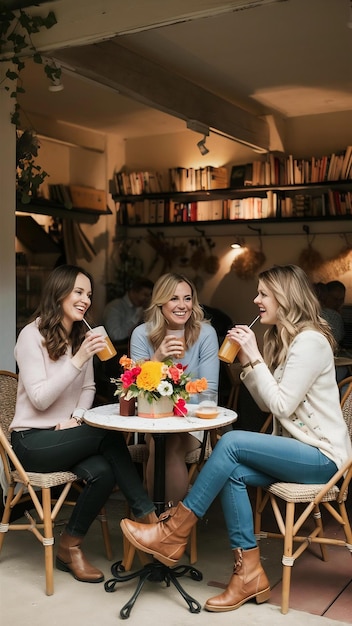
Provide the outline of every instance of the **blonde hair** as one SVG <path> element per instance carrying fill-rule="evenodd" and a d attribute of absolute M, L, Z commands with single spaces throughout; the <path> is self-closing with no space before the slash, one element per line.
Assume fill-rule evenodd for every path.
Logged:
<path fill-rule="evenodd" d="M 272 371 L 285 360 L 289 346 L 297 335 L 304 330 L 316 330 L 325 336 L 334 351 L 336 347 L 336 343 L 327 322 L 320 315 L 320 305 L 307 276 L 300 267 L 292 265 L 274 266 L 270 269 L 264 271 L 259 274 L 259 279 L 267 289 L 271 291 L 278 304 L 277 315 L 278 324 L 271 327 L 264 333 L 264 360 Z"/>
<path fill-rule="evenodd" d="M 190 286 L 192 298 L 192 313 L 185 325 L 185 340 L 187 348 L 194 345 L 198 338 L 200 333 L 202 323 L 208 323 L 204 317 L 204 313 L 199 304 L 197 293 L 195 287 L 190 279 L 180 274 L 168 273 L 161 276 L 156 282 L 153 289 L 150 307 L 146 308 L 145 316 L 145 320 L 147 324 L 147 329 L 148 337 L 155 350 L 159 347 L 166 334 L 168 323 L 162 312 L 162 306 L 171 300 L 175 294 L 178 284 L 185 282 Z"/>

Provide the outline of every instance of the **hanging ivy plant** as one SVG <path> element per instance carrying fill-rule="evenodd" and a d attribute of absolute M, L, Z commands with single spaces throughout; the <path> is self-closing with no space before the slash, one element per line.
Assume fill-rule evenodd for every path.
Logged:
<path fill-rule="evenodd" d="M 57 22 L 54 12 L 50 11 L 45 18 L 39 15 L 31 16 L 22 9 L 12 11 L 4 2 L 0 0 L 0 62 L 10 62 L 13 67 L 7 70 L 4 78 L 0 83 L 6 91 L 10 91 L 10 97 L 15 99 L 14 109 L 10 119 L 17 127 L 16 158 L 16 172 L 17 194 L 22 203 L 28 203 L 35 197 L 41 184 L 48 175 L 40 166 L 35 163 L 34 158 L 38 156 L 39 143 L 34 130 L 28 130 L 23 133 L 19 132 L 19 115 L 20 109 L 17 99 L 18 94 L 25 93 L 19 73 L 25 68 L 25 60 L 31 58 L 35 63 L 43 64 L 45 74 L 52 81 L 59 80 L 61 76 L 61 68 L 50 61 L 43 62 L 43 58 L 34 45 L 32 39 L 32 34 L 37 33 L 44 28 L 49 29 L 54 26 Z"/>
<path fill-rule="evenodd" d="M 34 131 L 26 131 L 22 132 L 17 130 L 16 151 L 16 175 L 17 183 L 16 188 L 18 200 L 24 204 L 28 204 L 34 198 L 38 195 L 38 191 L 41 184 L 48 175 L 40 166 L 36 164 L 34 159 L 38 156 L 39 141 Z"/>

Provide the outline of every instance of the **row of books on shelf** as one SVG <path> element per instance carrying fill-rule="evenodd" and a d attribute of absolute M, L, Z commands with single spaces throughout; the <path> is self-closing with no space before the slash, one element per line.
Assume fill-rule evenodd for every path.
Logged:
<path fill-rule="evenodd" d="M 313 195 L 296 194 L 292 197 L 283 197 L 279 194 L 268 190 L 265 197 L 251 197 L 239 199 L 223 199 L 194 202 L 176 202 L 171 199 L 165 199 L 156 200 L 148 199 L 132 202 L 121 202 L 117 214 L 118 224 L 123 225 L 133 226 L 140 225 L 229 220 L 245 220 L 274 218 L 307 217 L 352 216 L 352 192 L 343 193 L 336 191 L 330 190 L 323 194 Z"/>
<path fill-rule="evenodd" d="M 116 172 L 110 186 L 110 191 L 113 196 L 136 195 L 177 192 L 187 192 L 230 188 L 234 189 L 251 186 L 265 186 L 300 185 L 352 179 L 352 145 L 339 153 L 305 159 L 297 159 L 291 155 L 285 156 L 275 153 L 270 153 L 259 160 L 244 164 L 232 166 L 230 176 L 227 167 L 219 167 L 207 166 L 203 168 L 192 168 L 176 167 L 164 172 L 138 171 L 128 173 L 124 171 Z"/>
<path fill-rule="evenodd" d="M 240 165 L 236 165 L 232 167 L 230 179 L 230 188 L 236 188 L 250 186 L 298 185 L 331 181 L 348 180 L 352 178 L 352 145 L 339 153 L 334 153 L 320 157 L 312 157 L 308 159 L 297 159 L 291 155 L 285 156 L 269 153 L 263 159 Z"/>
<path fill-rule="evenodd" d="M 227 188 L 229 183 L 228 176 L 228 172 L 226 167 L 216 167 L 209 166 L 202 168 L 185 168 L 183 167 L 171 168 L 166 172 L 138 171 L 128 173 L 124 171 L 115 172 L 113 181 L 111 181 L 110 189 L 111 195 L 138 195 L 168 192 L 184 192 Z"/>

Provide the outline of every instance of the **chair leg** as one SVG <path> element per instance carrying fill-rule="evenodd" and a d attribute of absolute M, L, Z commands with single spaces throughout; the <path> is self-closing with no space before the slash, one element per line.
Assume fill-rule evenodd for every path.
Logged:
<path fill-rule="evenodd" d="M 189 539 L 189 561 L 191 565 L 192 565 L 197 562 L 197 536 L 196 525 L 194 525 L 191 531 Z"/>
<path fill-rule="evenodd" d="M 54 541 L 53 532 L 53 524 L 51 516 L 51 492 L 50 488 L 42 488 L 42 495 L 43 517 L 44 532 L 43 543 L 45 555 L 46 592 L 47 595 L 53 595 L 54 591 L 53 570 L 53 545 Z"/>
<path fill-rule="evenodd" d="M 315 505 L 313 513 L 313 517 L 316 527 L 318 531 L 317 537 L 324 537 L 324 533 L 323 529 L 322 518 L 320 509 L 318 505 Z M 321 553 L 322 560 L 324 561 L 328 561 L 329 557 L 328 555 L 328 551 L 326 546 L 324 543 L 320 543 L 319 545 Z"/>
<path fill-rule="evenodd" d="M 13 498 L 14 494 L 14 486 L 10 485 L 8 489 L 5 505 L 1 522 L 0 531 L 0 553 L 1 551 L 7 530 L 11 514 L 11 502 Z"/>
<path fill-rule="evenodd" d="M 127 538 L 123 535 L 123 557 L 121 565 L 123 566 L 125 571 L 129 571 L 131 570 L 136 551 L 135 547 L 129 542 Z"/>
<path fill-rule="evenodd" d="M 111 544 L 110 533 L 108 525 L 106 509 L 107 508 L 103 507 L 100 512 L 98 516 L 98 520 L 100 521 L 104 544 L 106 556 L 107 560 L 112 561 L 112 548 Z"/>
<path fill-rule="evenodd" d="M 291 576 L 291 572 L 294 561 L 292 557 L 293 545 L 293 529 L 295 508 L 295 504 L 291 502 L 287 502 L 286 508 L 284 546 L 284 553 L 282 559 L 283 566 L 282 581 L 282 591 L 281 614 L 287 614 L 289 606 Z"/>

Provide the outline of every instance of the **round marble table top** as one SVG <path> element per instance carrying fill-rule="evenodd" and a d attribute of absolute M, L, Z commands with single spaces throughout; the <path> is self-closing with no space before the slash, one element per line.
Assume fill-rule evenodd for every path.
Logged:
<path fill-rule="evenodd" d="M 92 426 L 108 429 L 132 432 L 161 433 L 186 432 L 208 430 L 219 428 L 232 423 L 237 420 L 237 413 L 227 408 L 222 407 L 218 407 L 219 413 L 217 417 L 209 419 L 203 419 L 196 417 L 195 412 L 198 405 L 194 404 L 187 404 L 187 416 L 181 417 L 176 416 L 160 418 L 144 418 L 137 416 L 120 416 L 118 403 L 95 407 L 86 411 L 83 418 L 86 423 Z"/>

